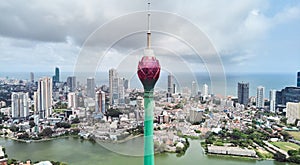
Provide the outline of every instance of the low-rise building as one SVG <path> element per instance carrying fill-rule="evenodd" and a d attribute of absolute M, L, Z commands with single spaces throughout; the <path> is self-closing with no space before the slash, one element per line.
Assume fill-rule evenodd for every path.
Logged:
<path fill-rule="evenodd" d="M 256 157 L 256 152 L 253 150 L 248 149 L 244 148 L 244 149 L 237 147 L 220 146 L 214 146 L 212 145 L 207 147 L 208 149 L 208 153 L 217 154 L 232 155 L 241 156 Z"/>

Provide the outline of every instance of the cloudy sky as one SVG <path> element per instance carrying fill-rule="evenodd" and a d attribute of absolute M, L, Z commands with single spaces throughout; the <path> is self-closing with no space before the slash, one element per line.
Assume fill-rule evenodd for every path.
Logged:
<path fill-rule="evenodd" d="M 56 66 L 60 67 L 62 71 L 73 71 L 82 52 L 87 52 L 90 56 L 84 56 L 91 61 L 96 61 L 104 71 L 112 67 L 128 66 L 129 61 L 137 63 L 138 58 L 129 56 L 133 54 L 141 54 L 146 41 L 143 31 L 130 32 L 125 30 L 135 27 L 147 28 L 146 21 L 128 20 L 124 18 L 129 15 L 133 17 L 137 16 L 136 12 L 144 12 L 147 8 L 147 0 L 85 0 L 51 0 L 40 1 L 36 0 L 22 1 L 1 0 L 0 5 L 0 72 L 39 72 L 46 72 L 53 71 Z M 152 0 L 151 9 L 155 12 L 167 13 L 192 24 L 202 32 L 213 46 L 220 57 L 222 65 L 227 73 L 236 72 L 240 73 L 275 72 L 293 73 L 300 69 L 300 1 L 294 0 L 280 0 L 276 1 L 268 0 L 191 0 L 187 1 L 181 0 Z M 198 34 L 189 35 L 182 38 L 173 34 L 179 34 L 188 28 L 185 23 L 171 20 L 171 15 L 169 21 L 158 15 L 153 14 L 153 44 L 157 54 L 172 54 L 178 56 L 161 56 L 162 62 L 169 61 L 162 64 L 171 65 L 172 61 L 182 61 L 182 65 L 203 68 L 204 59 L 195 60 L 195 47 L 201 45 L 205 47 L 207 43 L 191 44 L 191 39 L 198 37 Z M 93 54 L 106 54 L 100 63 Z M 102 31 L 102 35 L 96 35 L 92 45 L 85 45 L 94 36 Z M 159 28 L 163 26 L 168 28 L 160 34 Z M 126 32 L 123 37 L 119 38 L 114 34 L 122 34 Z M 111 25 L 116 19 L 118 24 Z M 103 31 L 104 26 L 110 31 Z M 114 42 L 113 46 L 107 44 Z M 165 68 L 169 70 L 173 67 Z"/>

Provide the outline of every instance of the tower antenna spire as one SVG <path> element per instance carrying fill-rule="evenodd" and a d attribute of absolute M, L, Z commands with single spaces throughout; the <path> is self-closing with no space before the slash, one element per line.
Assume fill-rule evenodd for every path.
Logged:
<path fill-rule="evenodd" d="M 150 18 L 151 14 L 150 10 L 150 6 L 151 4 L 149 0 L 148 2 L 148 15 L 147 13 L 148 17 L 148 24 L 147 39 L 147 48 L 150 49 L 151 36 L 150 25 Z"/>

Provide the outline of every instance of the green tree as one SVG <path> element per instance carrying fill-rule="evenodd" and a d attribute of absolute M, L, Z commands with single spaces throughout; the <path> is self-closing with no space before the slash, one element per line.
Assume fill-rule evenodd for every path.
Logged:
<path fill-rule="evenodd" d="M 300 156 L 298 155 L 296 156 L 292 156 L 287 159 L 288 161 L 293 163 L 300 164 Z"/>
<path fill-rule="evenodd" d="M 285 117 L 283 117 L 279 120 L 286 125 L 287 123 L 287 118 Z"/>
<path fill-rule="evenodd" d="M 77 117 L 73 119 L 72 119 L 71 123 L 74 124 L 80 123 L 80 121 L 78 117 Z"/>
<path fill-rule="evenodd" d="M 19 127 L 18 127 L 14 125 L 12 125 L 9 129 L 13 132 L 18 132 L 19 131 Z"/>
<path fill-rule="evenodd" d="M 33 128 L 35 126 L 35 122 L 32 120 L 29 121 L 30 128 Z"/>
<path fill-rule="evenodd" d="M 295 156 L 300 154 L 299 151 L 295 150 L 288 150 L 289 157 L 290 156 Z"/>
<path fill-rule="evenodd" d="M 43 129 L 41 133 L 39 134 L 42 136 L 47 137 L 51 137 L 53 133 L 52 129 L 48 127 L 44 129 Z"/>
<path fill-rule="evenodd" d="M 56 127 L 59 128 L 71 128 L 71 124 L 64 122 L 59 122 L 61 123 L 56 123 Z"/>
<path fill-rule="evenodd" d="M 115 117 L 119 117 L 120 114 L 122 114 L 119 109 L 109 109 L 107 112 L 107 116 Z"/>
<path fill-rule="evenodd" d="M 286 160 L 286 156 L 283 154 L 279 152 L 278 152 L 274 155 L 274 159 L 281 162 L 285 162 Z"/>
<path fill-rule="evenodd" d="M 25 132 L 25 133 L 22 134 L 18 136 L 18 139 L 28 140 L 29 138 L 29 134 Z"/>
<path fill-rule="evenodd" d="M 284 131 L 282 131 L 281 134 L 284 138 L 285 142 L 286 141 L 292 137 L 288 132 Z"/>

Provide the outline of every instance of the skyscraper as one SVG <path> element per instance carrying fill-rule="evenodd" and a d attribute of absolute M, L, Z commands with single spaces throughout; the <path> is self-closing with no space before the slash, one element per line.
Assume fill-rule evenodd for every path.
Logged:
<path fill-rule="evenodd" d="M 76 89 L 76 77 L 74 76 L 69 76 L 71 77 L 67 77 L 67 85 L 69 89 L 70 92 L 74 92 Z"/>
<path fill-rule="evenodd" d="M 28 99 L 28 93 L 18 92 L 13 92 L 11 96 L 11 98 L 12 118 L 16 118 L 27 117 L 29 116 L 29 109 L 28 104 L 29 100 Z"/>
<path fill-rule="evenodd" d="M 40 119 L 43 119 L 49 117 L 52 113 L 52 79 L 48 77 L 43 78 L 39 79 L 38 85 L 37 96 L 38 103 L 37 106 L 37 111 L 38 109 Z"/>
<path fill-rule="evenodd" d="M 264 87 L 263 86 L 259 86 L 257 87 L 256 100 L 256 106 L 261 108 L 264 107 Z"/>
<path fill-rule="evenodd" d="M 300 70 L 297 74 L 297 87 L 300 87 Z"/>
<path fill-rule="evenodd" d="M 194 97 L 197 95 L 197 90 L 198 92 L 197 88 L 197 85 L 195 81 L 192 81 L 191 90 L 191 96 Z"/>
<path fill-rule="evenodd" d="M 117 73 L 116 69 L 113 69 L 113 68 L 109 70 L 109 99 L 110 97 L 109 104 L 112 105 L 113 105 L 114 101 L 114 97 L 116 97 L 116 94 L 118 90 L 117 89 L 118 80 L 116 79 L 117 77 Z"/>
<path fill-rule="evenodd" d="M 249 97 L 249 83 L 243 83 L 245 82 L 240 83 L 239 81 L 238 86 L 238 103 L 245 105 L 249 104 L 248 103 Z"/>
<path fill-rule="evenodd" d="M 34 73 L 32 72 L 30 72 L 30 82 L 32 82 L 33 84 L 34 80 Z"/>
<path fill-rule="evenodd" d="M 96 101 L 95 110 L 97 113 L 100 112 L 103 114 L 107 113 L 106 112 L 105 107 L 105 92 L 101 91 L 97 91 L 96 93 L 95 100 Z"/>
<path fill-rule="evenodd" d="M 271 89 L 269 98 L 270 100 L 270 112 L 275 113 L 276 113 L 276 103 L 275 105 L 276 101 L 276 90 L 272 90 Z"/>
<path fill-rule="evenodd" d="M 55 86 L 55 84 L 59 82 L 59 69 L 57 66 L 55 69 L 55 73 L 52 77 L 52 81 L 54 86 Z"/>
<path fill-rule="evenodd" d="M 95 96 L 95 82 L 94 78 L 90 77 L 91 78 L 87 78 L 87 97 L 94 98 Z"/>
<path fill-rule="evenodd" d="M 168 84 L 168 90 L 167 88 L 168 93 L 173 93 L 173 75 L 170 73 L 168 76 L 168 82 L 167 86 Z"/>
<path fill-rule="evenodd" d="M 125 102 L 125 94 L 124 83 L 124 79 L 122 78 L 117 78 L 118 80 L 118 99 L 117 97 L 118 101 L 119 104 L 124 104 Z"/>
<path fill-rule="evenodd" d="M 58 67 L 56 67 L 55 70 L 55 80 L 56 84 L 58 82 L 60 82 L 60 72 Z"/>

